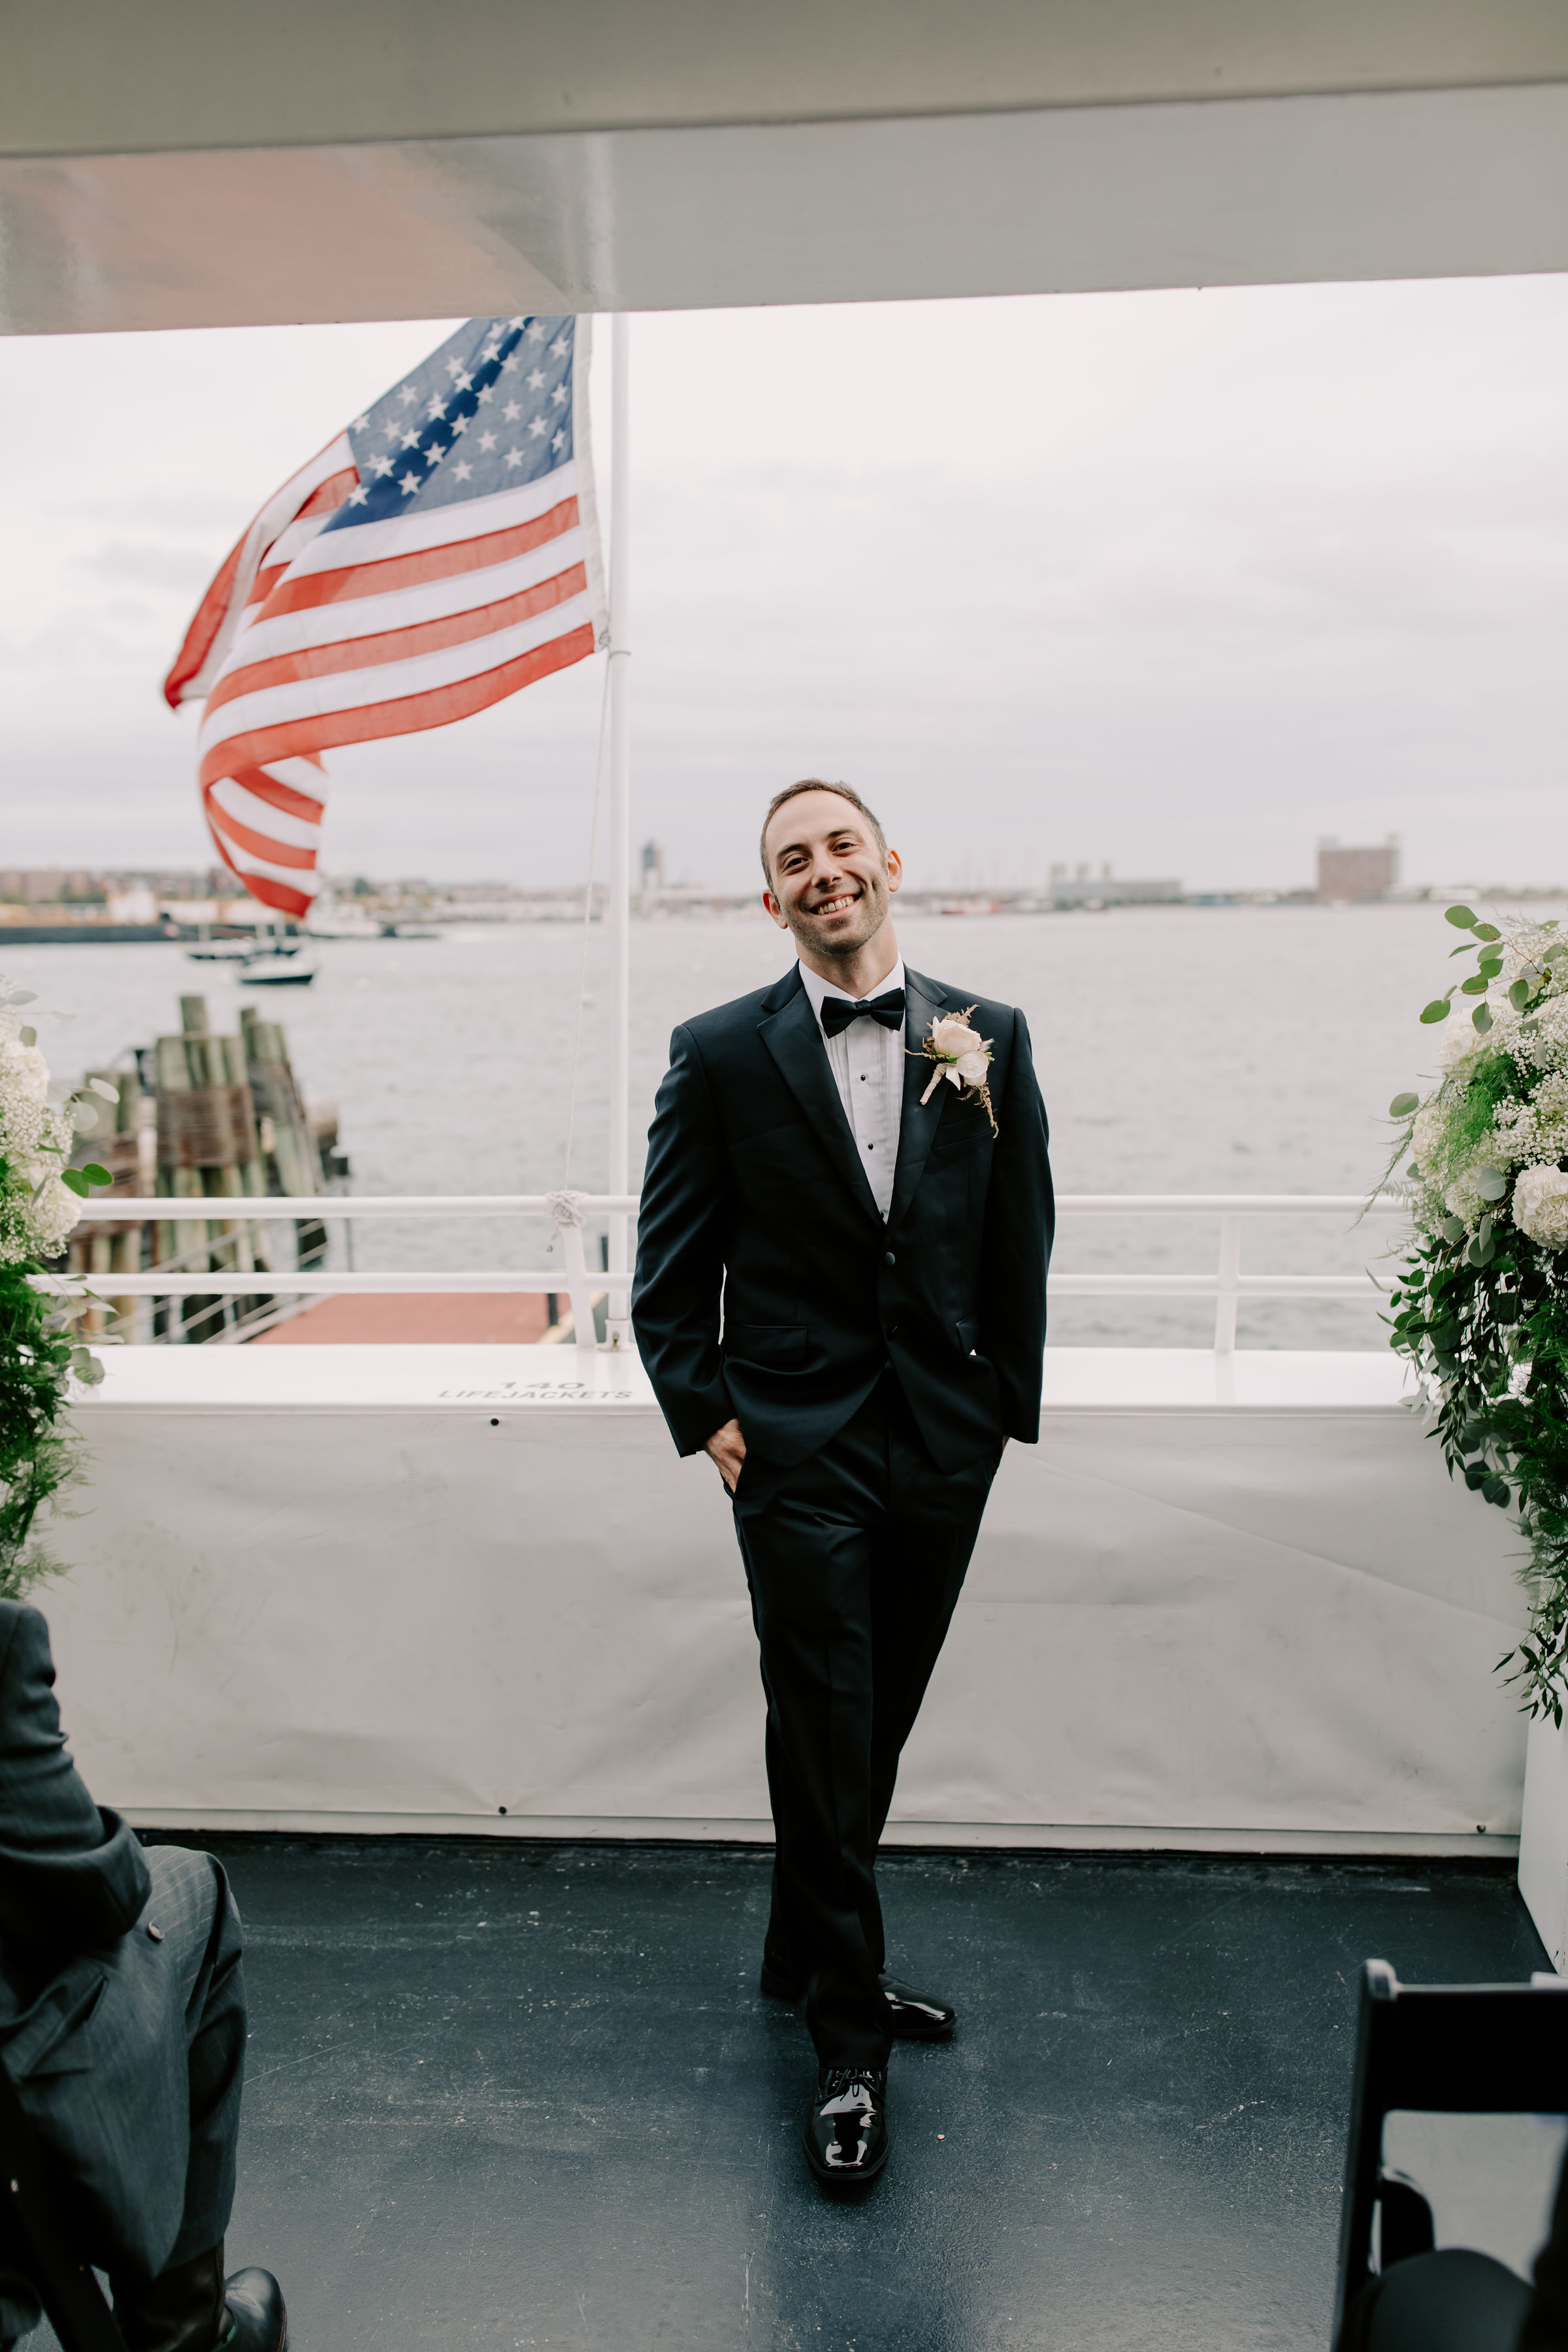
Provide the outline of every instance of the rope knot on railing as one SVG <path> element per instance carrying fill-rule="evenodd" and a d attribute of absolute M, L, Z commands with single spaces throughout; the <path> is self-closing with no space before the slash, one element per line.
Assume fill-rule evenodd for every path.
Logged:
<path fill-rule="evenodd" d="M 565 1228 L 581 1229 L 585 1222 L 585 1194 L 575 1190 L 563 1189 L 548 1192 L 545 1197 L 546 1207 L 552 1220 L 552 1236 Z"/>

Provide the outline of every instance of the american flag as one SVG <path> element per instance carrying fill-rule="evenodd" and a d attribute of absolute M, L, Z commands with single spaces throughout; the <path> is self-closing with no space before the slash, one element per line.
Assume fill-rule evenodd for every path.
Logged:
<path fill-rule="evenodd" d="M 308 914 L 318 886 L 317 862 L 327 790 L 324 750 L 447 725 L 587 656 L 608 640 L 586 409 L 590 321 L 571 317 L 471 320 L 286 483 L 263 508 L 209 586 L 163 687 L 169 705 L 205 698 L 199 739 L 199 781 L 205 815 L 219 855 L 260 902 L 293 917 Z"/>

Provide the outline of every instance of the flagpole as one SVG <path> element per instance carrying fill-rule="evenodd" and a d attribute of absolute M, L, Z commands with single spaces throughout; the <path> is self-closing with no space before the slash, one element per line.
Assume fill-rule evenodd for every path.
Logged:
<path fill-rule="evenodd" d="M 609 594 L 610 795 L 610 883 L 606 910 L 610 933 L 610 1072 L 608 1192 L 624 1196 L 629 1189 L 630 850 L 629 690 L 629 318 L 619 312 L 612 320 L 612 484 Z M 610 1348 L 629 1348 L 629 1298 L 625 1288 L 612 1291 L 607 1301 L 607 1339 Z M 623 1213 L 609 1219 L 610 1265 L 626 1265 L 629 1245 L 630 1220 Z"/>

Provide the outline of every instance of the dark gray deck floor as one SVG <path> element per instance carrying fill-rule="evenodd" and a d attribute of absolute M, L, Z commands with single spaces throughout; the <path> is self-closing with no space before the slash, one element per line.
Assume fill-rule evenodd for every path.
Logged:
<path fill-rule="evenodd" d="M 253 2036 L 231 2262 L 266 2261 L 285 2281 L 300 2352 L 548 2347 L 565 2351 L 1035 2352 L 1159 2347 L 1159 2352 L 1319 2352 L 1326 2345 L 1359 1962 L 1375 1953 L 1408 1980 L 1521 1979 L 1545 1961 L 1507 1867 L 893 1854 L 879 1866 L 897 1960 L 963 2005 L 960 2037 L 947 2048 L 896 2051 L 890 2103 L 897 2145 L 888 2176 L 857 2205 L 835 2202 L 811 2183 L 797 2142 L 812 2063 L 803 2024 L 754 1992 L 770 1857 L 735 1849 L 216 1838 L 246 1915 Z"/>

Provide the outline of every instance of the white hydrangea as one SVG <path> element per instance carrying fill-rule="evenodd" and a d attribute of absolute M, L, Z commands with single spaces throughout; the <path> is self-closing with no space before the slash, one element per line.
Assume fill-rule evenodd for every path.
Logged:
<path fill-rule="evenodd" d="M 1479 1055 L 1490 1047 L 1491 1038 L 1478 1032 L 1468 1018 L 1450 1019 L 1445 1027 L 1440 1052 L 1441 1066 L 1446 1073 L 1454 1069 L 1462 1062 Z"/>
<path fill-rule="evenodd" d="M 1483 1202 L 1476 1184 L 1476 1171 L 1467 1171 L 1460 1174 L 1446 1190 L 1443 1196 L 1444 1206 L 1449 1213 L 1459 1217 L 1468 1230 L 1477 1230 L 1489 1204 Z"/>
<path fill-rule="evenodd" d="M 49 1079 L 48 1066 L 41 1051 L 36 1046 L 25 1045 L 17 1039 L 0 1044 L 0 1094 L 31 1095 L 39 1101 L 47 1100 Z"/>
<path fill-rule="evenodd" d="M 1554 1166 L 1537 1165 L 1527 1166 L 1514 1185 L 1513 1220 L 1530 1238 L 1551 1249 L 1568 1247 L 1568 1174 Z"/>
<path fill-rule="evenodd" d="M 0 979 L 0 1265 L 58 1256 L 81 1213 L 82 1202 L 59 1179 L 73 1139 L 70 1117 L 47 1102 L 48 1068 L 37 1046 L 21 1041 L 22 1022 L 9 984 Z"/>

